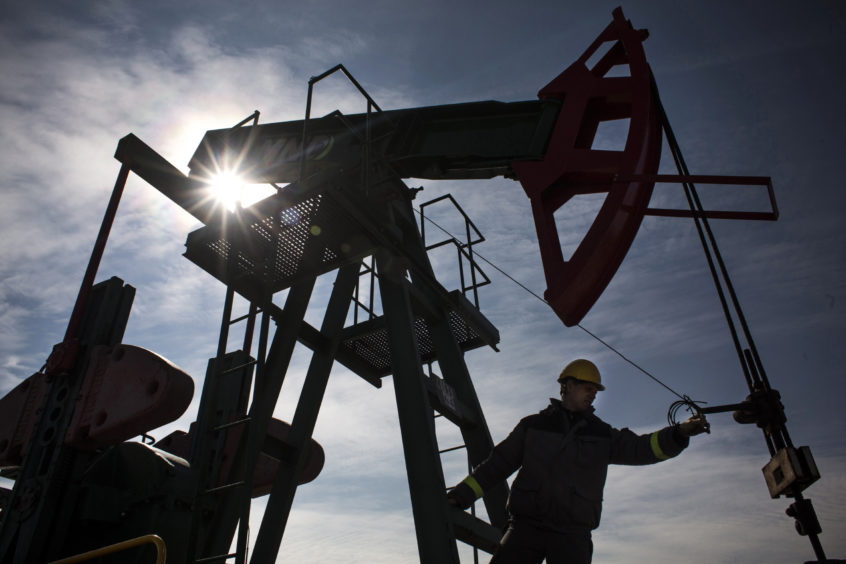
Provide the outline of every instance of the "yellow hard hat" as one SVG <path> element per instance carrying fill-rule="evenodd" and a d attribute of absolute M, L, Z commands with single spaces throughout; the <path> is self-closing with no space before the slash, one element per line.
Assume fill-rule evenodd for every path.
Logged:
<path fill-rule="evenodd" d="M 584 359 L 577 359 L 566 365 L 558 378 L 558 382 L 562 382 L 568 378 L 595 384 L 600 392 L 606 388 L 602 385 L 599 371 L 595 364 L 588 360 Z"/>

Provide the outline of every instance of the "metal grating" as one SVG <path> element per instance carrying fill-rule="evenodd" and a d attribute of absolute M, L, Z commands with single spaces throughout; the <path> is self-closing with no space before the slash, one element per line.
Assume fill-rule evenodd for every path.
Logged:
<path fill-rule="evenodd" d="M 348 337 L 343 340 L 342 347 L 356 356 L 368 366 L 370 375 L 380 377 L 391 374 L 391 353 L 387 331 L 382 317 L 347 328 Z M 467 320 L 459 311 L 453 310 L 447 315 L 450 329 L 462 351 L 470 350 L 495 343 L 484 337 L 482 331 Z M 425 363 L 437 360 L 437 354 L 432 341 L 425 318 L 417 318 L 414 322 L 413 328 L 421 363 Z"/>
<path fill-rule="evenodd" d="M 232 284 L 239 293 L 255 301 L 289 287 L 300 278 L 319 275 L 365 256 L 372 246 L 361 230 L 352 224 L 347 214 L 325 194 L 317 194 L 293 204 L 280 195 L 272 196 L 236 214 L 228 214 L 222 222 L 208 225 L 189 234 L 184 256 L 226 284 Z"/>

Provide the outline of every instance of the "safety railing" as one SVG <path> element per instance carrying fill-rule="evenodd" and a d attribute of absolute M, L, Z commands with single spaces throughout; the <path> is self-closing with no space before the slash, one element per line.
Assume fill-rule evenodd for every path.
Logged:
<path fill-rule="evenodd" d="M 166 547 L 162 538 L 154 534 L 150 534 L 139 537 L 114 544 L 51 562 L 50 564 L 73 564 L 112 554 L 140 546 L 146 544 L 150 544 L 154 545 L 156 552 L 156 559 L 155 564 L 166 564 Z"/>
<path fill-rule="evenodd" d="M 448 193 L 419 205 L 420 218 L 420 231 L 424 246 L 427 252 L 444 245 L 453 244 L 457 251 L 461 291 L 466 297 L 468 292 L 472 292 L 474 306 L 479 309 L 478 287 L 490 284 L 490 280 L 478 264 L 473 251 L 473 245 L 486 241 L 484 237 L 457 201 Z M 424 208 L 445 200 L 449 201 L 460 214 L 464 221 L 464 234 L 466 241 L 461 241 L 429 218 L 425 216 Z M 446 239 L 427 245 L 426 236 L 426 227 L 427 221 L 431 221 L 438 228 L 448 235 Z M 469 273 L 465 273 L 465 260 L 469 265 Z M 470 279 L 469 284 L 467 280 L 468 274 Z"/>

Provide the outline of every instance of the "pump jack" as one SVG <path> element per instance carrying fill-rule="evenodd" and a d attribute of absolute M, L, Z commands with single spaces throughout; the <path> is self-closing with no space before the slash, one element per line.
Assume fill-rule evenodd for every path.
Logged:
<path fill-rule="evenodd" d="M 547 283 L 546 300 L 567 326 L 576 325 L 596 301 L 622 261 L 645 215 L 774 220 L 778 215 L 769 178 L 656 174 L 666 124 L 641 44 L 648 33 L 633 28 L 618 7 L 611 23 L 576 62 L 540 91 L 538 100 L 512 103 L 484 102 L 384 111 L 341 65 L 310 80 L 305 120 L 258 125 L 258 112 L 232 128 L 207 132 L 191 160 L 187 177 L 131 133 L 119 141 L 115 156 L 122 166 L 63 342 L 56 346 L 43 372 L 36 373 L 1 400 L 0 465 L 15 484 L 2 505 L 0 563 L 49 562 L 96 549 L 105 561 L 142 562 L 148 545 L 174 562 L 246 562 L 250 498 L 270 494 L 250 562 L 272 562 L 278 551 L 297 486 L 316 477 L 323 464 L 323 450 L 311 437 L 332 365 L 336 361 L 378 388 L 383 377 L 393 375 L 420 560 L 429 563 L 458 562 L 456 538 L 491 553 L 505 524 L 506 483 L 484 495 L 489 524 L 448 505 L 432 417 L 436 411 L 461 429 L 470 465 L 481 463 L 493 444 L 462 353 L 470 349 L 498 344 L 499 332 L 460 291 L 449 292 L 436 280 L 410 201 L 416 194 L 402 178 L 481 179 L 502 176 L 519 180 L 531 202 Z M 227 286 L 217 356 L 209 361 L 197 420 L 188 432 L 177 432 L 151 445 L 128 440 L 178 418 L 194 394 L 190 376 L 152 352 L 121 343 L 135 289 L 116 278 L 94 285 L 97 269 L 128 173 L 135 173 L 205 224 L 187 236 L 185 256 Z M 652 209 L 648 204 L 655 182 L 706 183 L 767 186 L 772 210 L 763 212 Z M 216 208 L 207 197 L 207 174 L 235 165 L 244 181 L 271 183 L 278 193 L 248 207 L 230 212 Z M 564 261 L 553 213 L 578 194 L 607 194 L 596 220 L 570 259 Z M 366 114 L 310 117 L 313 85 L 333 72 L 344 72 L 368 102 Z M 314 351 L 292 424 L 271 418 L 296 342 Z M 338 272 L 320 329 L 303 320 L 318 275 Z M 603 121 L 630 120 L 623 151 L 603 151 L 592 146 Z M 383 315 L 359 301 L 357 288 L 362 274 L 377 279 Z M 238 321 L 247 323 L 242 349 L 229 351 L 229 327 Z M 236 293 L 251 303 L 248 314 L 234 319 L 233 303 Z M 444 378 L 424 374 L 423 365 L 437 361 Z M 274 304 L 273 295 L 287 289 L 284 307 Z M 459 250 L 472 257 L 471 236 Z M 250 351 L 258 323 L 258 354 Z M 237 529 L 236 552 L 228 553 Z M 352 305 L 355 322 L 345 326 Z M 793 512 L 808 514 L 805 504 Z"/>

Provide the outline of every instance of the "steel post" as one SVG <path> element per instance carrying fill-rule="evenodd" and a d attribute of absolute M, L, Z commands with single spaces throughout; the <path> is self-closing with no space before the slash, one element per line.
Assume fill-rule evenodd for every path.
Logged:
<path fill-rule="evenodd" d="M 391 354 L 394 386 L 419 552 L 421 564 L 459 563 L 459 559 L 446 499 L 446 489 L 436 441 L 433 414 L 428 398 L 414 334 L 410 329 L 414 324 L 409 293 L 406 284 L 402 259 L 382 250 L 376 256 L 382 305 L 387 325 Z"/>
<path fill-rule="evenodd" d="M 280 318 L 276 318 L 277 327 L 266 359 L 261 367 L 261 374 L 256 374 L 252 405 L 250 407 L 247 440 L 241 443 L 231 464 L 234 473 L 242 468 L 246 475 L 242 477 L 247 485 L 250 482 L 266 437 L 267 430 L 296 344 L 300 325 L 304 318 L 315 282 L 314 277 L 303 281 L 290 289 Z M 228 516 L 240 511 L 241 506 L 235 496 L 225 496 L 216 511 L 217 516 L 211 525 L 198 536 L 203 539 L 201 554 L 217 554 L 229 547 L 229 538 L 224 538 L 232 533 L 226 524 Z M 250 487 L 242 487 L 243 496 L 250 496 Z M 214 440 L 208 434 L 204 440 Z M 237 477 L 230 475 L 228 479 L 233 480 Z"/>
<path fill-rule="evenodd" d="M 329 344 L 326 348 L 314 352 L 286 442 L 294 448 L 292 459 L 280 460 L 279 468 L 267 504 L 251 559 L 253 563 L 273 562 L 280 546 L 298 484 L 298 480 L 305 463 L 311 438 L 325 391 L 350 304 L 353 291 L 358 281 L 359 263 L 351 263 L 339 269 L 320 332 Z"/>
<path fill-rule="evenodd" d="M 70 373 L 76 365 L 80 347 L 80 336 L 83 330 L 82 326 L 83 320 L 97 273 L 117 211 L 130 170 L 128 165 L 123 164 L 120 169 L 95 242 L 64 337 L 62 342 L 55 346 L 46 363 L 46 374 L 54 376 L 64 373 Z"/>
<path fill-rule="evenodd" d="M 438 361 L 444 380 L 455 390 L 458 400 L 468 407 L 476 417 L 476 424 L 472 426 L 461 425 L 460 430 L 467 450 L 469 466 L 475 467 L 488 457 L 493 448 L 494 444 L 484 418 L 481 406 L 462 354 L 453 336 L 446 318 L 429 322 L 430 335 L 438 352 Z M 509 491 L 506 483 L 502 482 L 485 493 L 484 501 L 491 524 L 503 531 L 507 523 L 505 508 Z"/>

